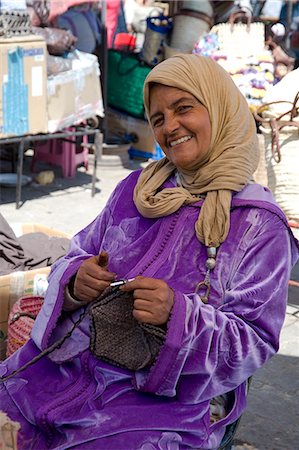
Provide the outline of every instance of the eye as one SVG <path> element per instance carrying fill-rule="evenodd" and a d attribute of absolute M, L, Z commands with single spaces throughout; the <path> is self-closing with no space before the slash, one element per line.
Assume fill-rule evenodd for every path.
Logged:
<path fill-rule="evenodd" d="M 186 104 L 182 104 L 184 105 L 180 105 L 177 109 L 177 110 L 179 113 L 183 113 L 189 111 L 192 107 L 192 105 Z"/>
<path fill-rule="evenodd" d="M 163 116 L 159 116 L 153 119 L 155 120 L 152 120 L 152 126 L 155 127 L 161 126 L 163 123 Z"/>

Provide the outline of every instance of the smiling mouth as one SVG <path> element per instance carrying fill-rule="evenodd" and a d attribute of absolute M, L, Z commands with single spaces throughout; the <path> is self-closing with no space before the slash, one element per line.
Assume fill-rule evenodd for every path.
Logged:
<path fill-rule="evenodd" d="M 189 141 L 192 137 L 193 136 L 185 136 L 181 138 L 180 138 L 169 143 L 170 147 L 173 147 L 182 143 Z"/>

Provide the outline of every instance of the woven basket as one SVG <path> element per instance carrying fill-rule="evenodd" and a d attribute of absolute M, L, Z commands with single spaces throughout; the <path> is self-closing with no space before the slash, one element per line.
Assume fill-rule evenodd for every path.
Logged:
<path fill-rule="evenodd" d="M 285 213 L 288 219 L 299 221 L 299 91 L 292 104 L 288 102 L 272 102 L 261 106 L 255 113 L 255 118 L 262 123 L 260 129 L 264 137 L 265 145 L 265 157 L 268 179 L 268 186 L 272 190 L 274 197 Z M 286 112 L 276 117 L 273 113 L 273 109 L 279 104 L 285 103 L 287 107 Z"/>
<path fill-rule="evenodd" d="M 272 150 L 272 130 L 261 126 L 260 128 L 263 134 L 265 141 L 265 156 L 268 180 L 268 185 L 273 193 L 275 199 L 286 215 L 289 220 L 299 220 L 299 128 L 294 127 L 290 127 L 279 132 L 280 155 L 280 161 L 278 162 L 273 155 Z"/>
<path fill-rule="evenodd" d="M 220 50 L 228 54 L 234 55 L 236 57 L 246 57 L 259 54 L 263 52 L 265 48 L 265 25 L 261 22 L 251 23 L 249 18 L 247 24 L 241 23 L 235 23 L 235 21 L 238 17 L 238 14 L 232 14 L 228 23 L 221 23 L 214 26 L 211 30 L 212 33 L 216 33 L 218 37 L 220 46 Z"/>
<path fill-rule="evenodd" d="M 19 348 L 25 344 L 30 338 L 30 334 L 35 320 L 42 306 L 43 302 L 43 297 L 35 296 L 29 297 L 23 297 L 18 300 L 13 306 L 9 316 L 8 323 L 7 353 L 7 357 L 11 355 Z"/>

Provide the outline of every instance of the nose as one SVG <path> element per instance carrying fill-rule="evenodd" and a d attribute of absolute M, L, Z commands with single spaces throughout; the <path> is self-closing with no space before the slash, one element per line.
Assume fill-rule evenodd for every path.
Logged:
<path fill-rule="evenodd" d="M 169 135 L 175 132 L 179 127 L 179 123 L 175 115 L 170 113 L 171 114 L 165 114 L 164 118 L 163 131 L 165 135 Z"/>

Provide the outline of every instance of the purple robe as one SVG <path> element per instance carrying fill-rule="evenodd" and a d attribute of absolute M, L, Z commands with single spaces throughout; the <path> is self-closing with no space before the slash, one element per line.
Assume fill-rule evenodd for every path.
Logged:
<path fill-rule="evenodd" d="M 194 228 L 202 201 L 183 207 L 169 216 L 157 219 L 142 218 L 132 201 L 133 191 L 139 172 L 134 172 L 118 185 L 101 214 L 89 225 L 73 238 L 69 253 L 53 265 L 44 306 L 35 322 L 31 340 L 23 347 L 0 365 L 0 376 L 8 374 L 69 331 L 82 310 L 62 315 L 63 295 L 65 286 L 78 269 L 83 260 L 104 250 L 109 253 L 109 269 L 117 274 L 118 278 L 130 278 L 141 275 L 165 280 L 175 293 L 175 301 L 169 321 L 166 339 L 157 360 L 152 367 L 134 372 L 111 365 L 95 358 L 89 351 L 89 322 L 87 317 L 61 348 L 1 385 L 1 407 L 12 419 L 20 422 L 19 449 L 60 449 L 71 448 L 116 450 L 217 449 L 227 426 L 236 420 L 246 408 L 246 380 L 278 350 L 280 333 L 285 316 L 290 271 L 298 256 L 298 242 L 294 239 L 284 215 L 275 203 L 268 189 L 256 184 L 247 185 L 232 201 L 230 230 L 227 238 L 218 250 L 216 267 L 211 273 L 211 291 L 209 303 L 203 305 L 194 288 L 205 277 L 206 248 L 196 238 Z M 226 417 L 210 425 L 210 399 L 228 392 L 231 400 Z M 175 182 L 171 179 L 163 185 L 170 187 Z"/>

